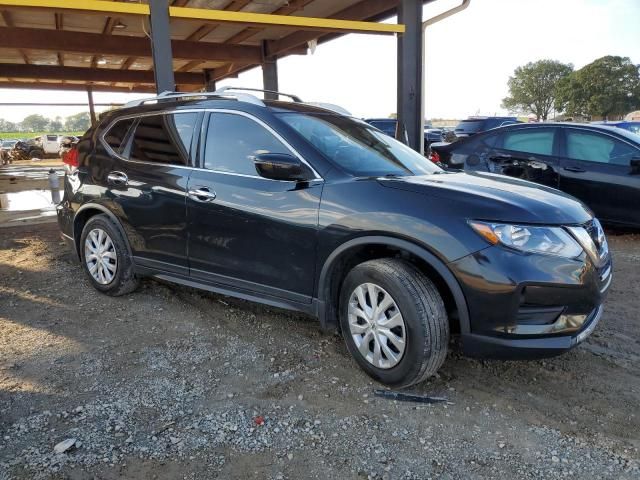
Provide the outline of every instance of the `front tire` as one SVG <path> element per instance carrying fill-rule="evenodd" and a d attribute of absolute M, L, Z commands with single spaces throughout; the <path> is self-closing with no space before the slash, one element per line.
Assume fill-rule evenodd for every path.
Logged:
<path fill-rule="evenodd" d="M 120 230 L 107 215 L 100 214 L 90 218 L 84 226 L 80 241 L 80 252 L 82 267 L 94 287 L 101 292 L 111 296 L 120 296 L 134 291 L 139 286 L 139 280 L 135 275 L 132 261 L 127 246 L 126 240 Z"/>
<path fill-rule="evenodd" d="M 391 258 L 367 261 L 353 268 L 344 280 L 341 291 L 339 308 L 341 328 L 348 349 L 362 369 L 375 380 L 392 387 L 405 387 L 418 383 L 435 374 L 445 360 L 449 338 L 449 325 L 444 303 L 435 285 L 413 265 L 405 261 Z"/>

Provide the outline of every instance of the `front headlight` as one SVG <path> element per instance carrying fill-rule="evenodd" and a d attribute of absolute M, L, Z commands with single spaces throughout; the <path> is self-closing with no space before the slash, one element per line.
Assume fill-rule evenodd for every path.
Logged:
<path fill-rule="evenodd" d="M 559 227 L 547 227 L 470 221 L 470 226 L 481 236 L 494 245 L 499 243 L 505 246 L 519 251 L 563 256 L 569 258 L 574 258 L 580 255 L 583 250 L 579 243 L 563 229 Z"/>

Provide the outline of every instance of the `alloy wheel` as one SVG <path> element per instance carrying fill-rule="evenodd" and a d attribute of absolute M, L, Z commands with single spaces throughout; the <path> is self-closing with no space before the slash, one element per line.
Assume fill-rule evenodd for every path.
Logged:
<path fill-rule="evenodd" d="M 109 284 L 114 278 L 117 268 L 117 256 L 113 242 L 109 235 L 103 230 L 99 228 L 95 228 L 89 232 L 85 240 L 84 248 L 86 265 L 90 274 L 97 283 L 104 285 Z"/>
<path fill-rule="evenodd" d="M 348 320 L 350 333 L 357 349 L 364 358 L 375 367 L 382 369 L 388 369 L 394 367 L 401 360 L 406 348 L 406 326 L 400 310 L 391 295 L 378 285 L 371 283 L 364 283 L 355 288 L 350 297 L 348 308 Z"/>

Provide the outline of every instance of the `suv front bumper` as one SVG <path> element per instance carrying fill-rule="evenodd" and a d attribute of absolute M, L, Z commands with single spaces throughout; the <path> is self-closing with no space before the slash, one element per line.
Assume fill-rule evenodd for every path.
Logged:
<path fill-rule="evenodd" d="M 561 335 L 530 338 L 507 338 L 474 334 L 465 334 L 461 335 L 462 350 L 465 355 L 470 357 L 509 360 L 545 358 L 561 354 L 573 348 L 585 340 L 595 329 L 601 317 L 604 307 L 601 305 L 594 310 L 585 323 L 584 328 L 574 335 Z"/>
<path fill-rule="evenodd" d="M 569 259 L 559 256 L 527 254 L 495 246 L 458 260 L 449 265 L 463 289 L 469 311 L 470 323 L 467 329 L 463 328 L 461 334 L 462 350 L 465 355 L 483 358 L 510 359 L 533 359 L 558 355 L 574 347 L 583 341 L 593 332 L 601 318 L 604 300 L 611 282 L 612 272 L 610 259 L 601 268 L 597 268 L 586 254 L 577 259 Z"/>

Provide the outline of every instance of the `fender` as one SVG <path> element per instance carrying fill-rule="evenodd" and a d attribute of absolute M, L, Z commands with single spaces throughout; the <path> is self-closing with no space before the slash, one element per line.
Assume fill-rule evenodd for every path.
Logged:
<path fill-rule="evenodd" d="M 81 232 L 76 232 L 76 219 L 79 214 L 85 210 L 89 209 L 98 210 L 107 215 L 120 231 L 126 241 L 127 250 L 130 257 L 133 259 L 133 257 L 128 236 L 120 221 L 115 214 L 106 207 L 97 203 L 85 203 L 75 212 L 73 223 L 73 236 L 77 249 L 79 249 L 79 244 Z"/>
<path fill-rule="evenodd" d="M 327 308 L 330 300 L 329 283 L 330 274 L 337 259 L 344 253 L 354 247 L 371 244 L 386 245 L 405 250 L 420 258 L 432 267 L 442 278 L 451 292 L 458 311 L 461 333 L 470 333 L 469 310 L 462 290 L 458 282 L 445 263 L 429 251 L 411 242 L 394 237 L 378 236 L 363 236 L 348 241 L 336 248 L 325 261 L 318 280 L 318 298 L 317 313 L 322 327 L 326 328 L 335 323 L 335 319 L 330 318 L 333 308 Z"/>

